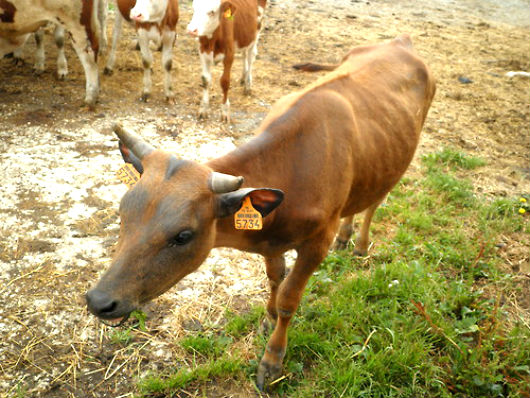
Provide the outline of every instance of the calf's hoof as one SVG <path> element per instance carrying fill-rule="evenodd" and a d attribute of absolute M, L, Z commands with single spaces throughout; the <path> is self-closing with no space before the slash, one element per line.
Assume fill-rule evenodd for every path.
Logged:
<path fill-rule="evenodd" d="M 256 384 L 259 390 L 263 391 L 265 387 L 272 383 L 280 377 L 282 372 L 282 368 L 281 364 L 273 364 L 266 361 L 262 359 L 258 367 L 257 377 L 256 380 Z"/>
<path fill-rule="evenodd" d="M 349 241 L 350 240 L 344 240 L 337 238 L 336 238 L 333 248 L 334 251 L 338 251 L 347 249 Z"/>
<path fill-rule="evenodd" d="M 148 102 L 148 100 L 150 96 L 150 94 L 148 93 L 143 93 L 141 97 L 140 96 L 140 101 L 143 102 Z"/>
<path fill-rule="evenodd" d="M 368 250 L 366 249 L 354 249 L 353 253 L 355 256 L 362 257 L 366 257 L 368 253 Z"/>
<path fill-rule="evenodd" d="M 111 76 L 113 73 L 113 69 L 106 67 L 105 67 L 103 71 L 103 74 L 109 76 Z"/>
<path fill-rule="evenodd" d="M 221 122 L 228 124 L 230 124 L 230 115 L 228 114 L 222 114 L 221 117 Z"/>

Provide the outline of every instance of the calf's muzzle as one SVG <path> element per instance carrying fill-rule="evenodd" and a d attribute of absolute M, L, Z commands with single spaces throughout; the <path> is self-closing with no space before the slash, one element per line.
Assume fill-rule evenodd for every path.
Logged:
<path fill-rule="evenodd" d="M 128 316 L 134 309 L 126 300 L 121 301 L 114 298 L 109 294 L 104 291 L 93 288 L 87 292 L 85 297 L 89 311 L 96 316 L 104 320 L 121 320 L 127 318 Z"/>

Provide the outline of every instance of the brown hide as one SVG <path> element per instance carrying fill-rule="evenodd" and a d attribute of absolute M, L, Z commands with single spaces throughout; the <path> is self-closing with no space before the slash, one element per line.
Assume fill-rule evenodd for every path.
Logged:
<path fill-rule="evenodd" d="M 435 91 L 434 82 L 422 61 L 395 41 L 388 44 L 355 49 L 345 59 L 341 66 L 306 89 L 283 98 L 272 109 L 260 128 L 261 135 L 245 145 L 222 157 L 207 163 L 212 169 L 224 173 L 244 176 L 246 186 L 269 186 L 283 190 L 286 194 L 284 201 L 271 218 L 267 218 L 264 230 L 259 233 L 234 233 L 229 220 L 218 223 L 218 245 L 233 245 L 241 249 L 254 251 L 267 255 L 275 251 L 276 244 L 262 242 L 279 241 L 282 249 L 295 247 L 338 216 L 343 217 L 360 212 L 384 197 L 397 182 L 408 167 L 418 143 L 421 128 Z"/>
<path fill-rule="evenodd" d="M 123 198 L 120 207 L 122 223 L 118 248 L 111 266 L 94 288 L 86 294 L 90 311 L 104 319 L 121 319 L 139 304 L 160 294 L 185 275 L 198 267 L 212 247 L 226 246 L 262 254 L 265 260 L 271 291 L 266 310 L 274 328 L 257 371 L 257 384 L 259 388 L 279 376 L 287 342 L 287 328 L 300 302 L 307 281 L 326 255 L 335 236 L 340 218 L 351 222 L 351 215 L 367 210 L 361 233 L 361 252 L 367 249 L 369 223 L 377 206 L 405 172 L 415 152 L 423 124 L 435 92 L 435 83 L 426 65 L 414 53 L 407 35 L 386 44 L 356 48 L 350 52 L 336 69 L 305 89 L 282 98 L 274 105 L 252 140 L 226 155 L 203 164 L 181 160 L 165 152 L 149 149 L 146 155 L 135 153 L 145 170 L 139 182 Z M 263 229 L 258 231 L 235 230 L 232 215 L 246 196 L 258 206 L 269 206 L 264 213 Z M 212 190 L 212 175 L 232 178 L 238 185 L 230 192 Z M 297 258 L 291 271 L 286 275 L 284 253 L 290 249 L 297 250 Z M 143 146 L 138 137 L 120 135 L 120 139 L 135 147 Z M 187 233 L 193 233 L 195 238 L 176 244 Z M 233 176 L 244 176 L 244 185 L 238 189 L 241 180 Z M 133 162 L 123 150 L 126 162 Z"/>

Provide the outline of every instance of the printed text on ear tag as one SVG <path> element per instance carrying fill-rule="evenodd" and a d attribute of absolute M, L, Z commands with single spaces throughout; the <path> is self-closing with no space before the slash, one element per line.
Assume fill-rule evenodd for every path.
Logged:
<path fill-rule="evenodd" d="M 234 214 L 234 218 L 235 228 L 241 230 L 262 230 L 262 216 L 252 205 L 249 197 L 247 196 L 244 200 L 242 207 Z"/>
<path fill-rule="evenodd" d="M 140 175 L 136 169 L 130 164 L 129 163 L 125 163 L 116 173 L 119 179 L 130 188 L 140 179 Z"/>

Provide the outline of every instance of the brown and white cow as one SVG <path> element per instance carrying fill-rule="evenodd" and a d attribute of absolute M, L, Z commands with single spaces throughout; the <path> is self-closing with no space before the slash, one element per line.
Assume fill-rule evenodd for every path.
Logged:
<path fill-rule="evenodd" d="M 348 218 L 365 210 L 371 214 L 405 172 L 415 152 L 422 127 L 435 92 L 435 83 L 428 68 L 413 50 L 409 36 L 402 36 L 388 43 L 353 49 L 336 69 L 305 89 L 286 96 L 279 100 L 259 127 L 255 138 L 225 155 L 202 164 L 180 159 L 175 155 L 154 148 L 119 126 L 115 128 L 124 160 L 133 164 L 142 175 L 136 185 L 125 194 L 120 205 L 121 226 L 119 240 L 111 266 L 86 296 L 89 311 L 104 320 L 119 324 L 137 307 L 163 293 L 186 275 L 198 268 L 213 247 L 227 246 L 264 255 L 271 291 L 266 310 L 274 327 L 258 369 L 257 380 L 260 388 L 280 374 L 287 343 L 287 328 L 299 304 L 307 281 L 325 257 L 334 238 L 341 218 Z M 235 230 L 233 215 L 248 199 L 263 218 L 262 230 Z M 294 248 L 298 254 L 293 269 L 286 275 L 284 252 Z M 368 228 L 372 217 L 366 217 L 362 229 L 362 247 L 356 248 L 361 252 L 367 252 Z"/>
<path fill-rule="evenodd" d="M 55 25 L 54 32 L 54 38 L 57 48 L 57 71 L 56 73 L 58 80 L 64 80 L 68 72 L 67 62 L 64 49 L 65 33 L 64 28 L 60 25 Z M 44 27 L 41 27 L 33 34 L 35 39 L 36 47 L 34 54 L 35 54 L 34 70 L 37 75 L 39 75 L 43 73 L 45 69 L 45 51 L 43 41 L 44 43 Z M 12 54 L 15 64 L 25 64 L 22 56 L 23 46 L 19 46 L 13 52 Z M 27 35 L 28 38 L 31 35 Z"/>
<path fill-rule="evenodd" d="M 151 71 L 153 59 L 149 44 L 151 40 L 161 45 L 162 50 L 162 61 L 164 73 L 164 91 L 167 101 L 174 101 L 174 96 L 171 85 L 172 51 L 176 37 L 176 27 L 179 16 L 178 0 L 116 0 L 120 15 L 116 14 L 111 47 L 104 74 L 112 74 L 115 58 L 115 52 L 121 29 L 122 18 L 129 22 L 133 23 L 138 35 L 138 42 L 142 57 L 144 71 L 143 82 L 143 88 L 141 100 L 146 101 L 151 94 Z"/>
<path fill-rule="evenodd" d="M 220 84 L 223 91 L 222 116 L 223 121 L 230 122 L 230 103 L 228 97 L 228 92 L 230 85 L 230 74 L 235 52 L 240 49 L 243 53 L 244 65 L 241 83 L 244 84 L 245 93 L 250 94 L 252 82 L 252 65 L 257 54 L 257 47 L 263 14 L 266 4 L 266 0 L 193 0 L 193 15 L 188 27 L 188 33 L 199 38 L 199 51 L 202 70 L 202 79 L 203 93 L 198 117 L 207 117 L 209 110 L 209 91 L 212 77 L 211 70 L 214 63 L 223 60 L 223 73 L 220 80 Z"/>
<path fill-rule="evenodd" d="M 102 5 L 100 0 L 0 0 L 0 58 L 14 51 L 25 42 L 29 34 L 36 31 L 50 21 L 61 25 L 71 34 L 74 48 L 83 66 L 86 80 L 86 88 L 85 103 L 92 107 L 96 104 L 99 92 L 99 78 L 96 60 L 100 42 L 101 30 L 99 9 Z"/>

